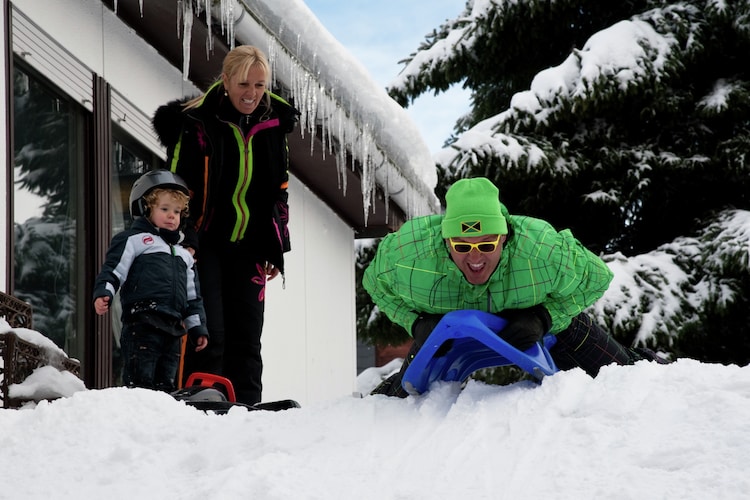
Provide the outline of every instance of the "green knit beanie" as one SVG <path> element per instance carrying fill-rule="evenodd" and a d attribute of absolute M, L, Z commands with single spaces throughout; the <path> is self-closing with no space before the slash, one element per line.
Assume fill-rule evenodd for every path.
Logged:
<path fill-rule="evenodd" d="M 508 233 L 507 222 L 501 211 L 501 205 L 499 199 L 499 191 L 495 185 L 486 178 L 474 178 L 470 179 L 462 179 L 454 183 L 446 193 L 446 211 L 442 223 L 442 238 L 470 237 Z"/>

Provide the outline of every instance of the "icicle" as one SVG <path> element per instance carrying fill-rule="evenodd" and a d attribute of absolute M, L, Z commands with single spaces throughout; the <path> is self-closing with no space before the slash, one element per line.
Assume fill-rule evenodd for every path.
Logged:
<path fill-rule="evenodd" d="M 192 29 L 193 19 L 193 11 L 192 0 L 179 0 L 178 3 L 182 3 L 182 20 L 183 30 L 182 34 L 183 42 L 183 80 L 188 81 L 190 62 L 190 49 Z M 178 17 L 178 25 L 179 23 L 179 15 Z"/>
<path fill-rule="evenodd" d="M 232 50 L 235 46 L 235 15 L 233 5 L 234 5 L 232 2 L 227 10 L 228 28 L 229 26 L 228 33 L 228 37 L 230 41 L 230 47 Z"/>
<path fill-rule="evenodd" d="M 227 0 L 220 0 L 220 21 L 221 35 L 225 37 L 228 32 L 229 28 L 227 20 Z M 226 29 L 225 27 L 226 24 Z"/>
<path fill-rule="evenodd" d="M 206 60 L 210 60 L 210 55 L 213 50 L 212 19 L 211 0 L 205 0 L 206 23 L 207 27 L 206 52 Z"/>
<path fill-rule="evenodd" d="M 212 26 L 213 28 L 213 16 L 212 5 L 216 0 L 177 0 L 177 37 L 183 40 L 183 80 L 187 82 L 189 73 L 191 53 L 190 53 L 192 29 L 194 16 L 199 16 L 205 11 L 207 29 L 206 48 L 206 59 L 209 59 L 214 48 Z M 222 33 L 226 35 L 230 50 L 235 47 L 234 34 L 235 17 L 234 12 L 234 0 L 221 0 L 219 14 Z"/>
<path fill-rule="evenodd" d="M 182 39 L 181 33 L 181 29 L 183 16 L 183 8 L 182 6 L 183 0 L 177 0 L 176 24 L 177 39 Z"/>
<path fill-rule="evenodd" d="M 329 116 L 330 110 L 329 101 L 324 100 L 322 104 L 325 107 L 322 111 L 320 120 L 321 130 L 321 136 L 322 154 L 324 161 L 327 153 L 332 146 L 329 126 L 330 120 L 326 120 L 325 116 Z M 331 99 L 334 99 L 334 88 L 331 91 Z M 317 126 L 317 119 L 316 124 Z"/>
<path fill-rule="evenodd" d="M 221 18 L 222 34 L 224 34 L 229 45 L 230 50 L 235 48 L 235 31 L 234 33 L 235 23 L 234 0 L 221 0 L 220 4 L 221 14 Z M 224 31 L 224 26 L 226 23 L 226 31 Z"/>
<path fill-rule="evenodd" d="M 211 26 L 213 23 L 213 18 L 217 16 L 221 31 L 221 35 L 225 37 L 230 50 L 235 47 L 234 33 L 235 19 L 234 5 L 236 0 L 205 0 L 207 22 L 209 26 L 209 37 L 211 38 L 210 49 L 213 52 L 213 40 L 211 34 Z M 218 2 L 218 7 L 210 7 L 217 4 Z"/>

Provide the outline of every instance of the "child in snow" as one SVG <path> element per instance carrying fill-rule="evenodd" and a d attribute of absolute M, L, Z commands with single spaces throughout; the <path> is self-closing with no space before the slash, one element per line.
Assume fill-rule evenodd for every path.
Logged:
<path fill-rule="evenodd" d="M 94 307 L 98 316 L 106 313 L 116 292 L 121 288 L 122 316 L 121 344 L 123 360 L 123 382 L 125 386 L 142 387 L 171 392 L 175 389 L 175 381 L 180 358 L 180 339 L 187 331 L 198 352 L 208 345 L 208 333 L 198 279 L 191 253 L 178 244 L 181 238 L 180 225 L 188 207 L 189 191 L 183 180 L 168 170 L 154 170 L 143 175 L 133 185 L 129 203 L 134 222 L 131 228 L 116 235 L 112 241 L 94 287 Z"/>

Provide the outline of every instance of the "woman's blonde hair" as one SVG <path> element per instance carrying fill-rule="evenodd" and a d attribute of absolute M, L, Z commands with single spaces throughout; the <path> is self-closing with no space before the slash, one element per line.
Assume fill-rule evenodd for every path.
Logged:
<path fill-rule="evenodd" d="M 222 73 L 214 83 L 221 81 L 225 75 L 227 79 L 231 79 L 238 75 L 246 75 L 252 67 L 258 67 L 262 69 L 266 76 L 267 84 L 270 83 L 271 75 L 271 70 L 270 65 L 265 55 L 259 48 L 249 45 L 241 45 L 228 52 L 223 60 Z M 197 107 L 205 97 L 205 93 L 190 100 L 184 104 L 184 109 L 191 109 Z M 270 97 L 265 94 L 262 102 L 270 110 Z"/>

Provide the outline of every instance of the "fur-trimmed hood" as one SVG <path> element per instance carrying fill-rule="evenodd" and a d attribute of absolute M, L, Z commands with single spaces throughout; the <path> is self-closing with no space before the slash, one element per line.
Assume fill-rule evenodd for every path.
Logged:
<path fill-rule="evenodd" d="M 181 131 L 187 117 L 186 113 L 183 111 L 184 105 L 190 98 L 183 98 L 170 101 L 166 104 L 159 107 L 155 113 L 151 123 L 162 145 L 168 148 L 173 147 L 179 139 Z"/>

